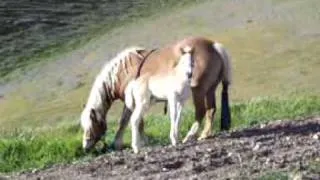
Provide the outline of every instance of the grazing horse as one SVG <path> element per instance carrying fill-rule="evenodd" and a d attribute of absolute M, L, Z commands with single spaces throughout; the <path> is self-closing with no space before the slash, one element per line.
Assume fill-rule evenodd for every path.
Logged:
<path fill-rule="evenodd" d="M 170 70 L 156 74 L 145 73 L 129 83 L 125 91 L 125 104 L 132 112 L 130 120 L 132 131 L 132 147 L 134 152 L 138 154 L 140 143 L 140 136 L 138 128 L 142 117 L 152 104 L 158 101 L 167 101 L 169 105 L 169 111 L 171 123 L 170 136 L 171 143 L 174 147 L 178 142 L 178 138 L 180 119 L 182 108 L 189 95 L 191 90 L 190 85 L 193 68 L 192 48 L 188 46 L 181 49 L 181 57 L 176 66 Z"/>
<path fill-rule="evenodd" d="M 187 141 L 198 134 L 199 128 L 203 118 L 206 116 L 204 128 L 199 137 L 198 140 L 204 139 L 210 136 L 212 132 L 212 123 L 216 109 L 216 105 L 215 90 L 219 83 L 222 82 L 221 125 L 221 129 L 228 130 L 230 126 L 231 121 L 228 98 L 228 88 L 231 81 L 231 63 L 230 58 L 225 48 L 221 44 L 202 37 L 189 37 L 172 44 L 168 45 L 155 51 L 149 51 L 143 48 L 137 47 L 129 48 L 121 52 L 114 58 L 107 63 L 96 78 L 92 88 L 87 102 L 81 114 L 81 124 L 84 131 L 83 138 L 83 148 L 89 150 L 104 135 L 107 128 L 106 121 L 106 115 L 111 105 L 115 100 L 120 99 L 124 102 L 125 96 L 125 90 L 129 82 L 135 79 L 138 73 L 141 77 L 145 74 L 157 74 L 161 72 L 166 72 L 175 67 L 179 60 L 181 55 L 180 48 L 188 46 L 193 48 L 194 69 L 190 84 L 192 92 L 192 96 L 195 109 L 195 121 L 189 131 L 183 142 Z M 124 107 L 118 130 L 115 139 L 114 144 L 117 148 L 121 147 L 123 134 L 131 116 L 131 112 L 128 108 Z M 143 133 L 143 123 L 140 123 L 140 133 Z"/>

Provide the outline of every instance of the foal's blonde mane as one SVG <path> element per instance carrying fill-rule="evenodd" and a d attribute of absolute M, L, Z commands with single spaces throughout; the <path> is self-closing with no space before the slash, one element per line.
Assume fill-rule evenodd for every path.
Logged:
<path fill-rule="evenodd" d="M 89 96 L 85 109 L 83 113 L 85 113 L 84 116 L 89 117 L 90 113 L 90 109 L 92 108 L 98 111 L 100 113 L 104 115 L 107 110 L 105 106 L 104 105 L 109 95 L 114 96 L 115 90 L 115 86 L 118 82 L 119 80 L 117 75 L 121 67 L 121 66 L 125 68 L 125 64 L 128 59 L 129 59 L 129 55 L 132 53 L 141 56 L 138 52 L 139 51 L 144 50 L 144 48 L 140 47 L 131 47 L 124 50 L 119 53 L 112 59 L 104 65 L 104 66 L 100 72 L 96 77 L 91 90 Z M 83 123 L 85 127 L 90 127 L 91 122 L 81 122 Z M 106 86 L 108 89 L 108 93 L 110 94 L 106 94 Z M 90 118 L 86 118 L 84 119 L 88 119 Z"/>

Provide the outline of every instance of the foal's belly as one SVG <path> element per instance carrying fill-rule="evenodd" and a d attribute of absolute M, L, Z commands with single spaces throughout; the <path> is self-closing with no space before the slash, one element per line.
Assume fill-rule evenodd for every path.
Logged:
<path fill-rule="evenodd" d="M 179 83 L 175 82 L 168 82 L 159 84 L 153 83 L 155 84 L 150 84 L 150 90 L 153 97 L 159 100 L 167 100 L 169 96 L 169 95 L 173 94 L 173 93 L 177 95 L 179 99 L 184 101 L 185 100 L 189 97 L 191 92 L 190 83 L 186 81 L 186 82 L 184 81 Z"/>

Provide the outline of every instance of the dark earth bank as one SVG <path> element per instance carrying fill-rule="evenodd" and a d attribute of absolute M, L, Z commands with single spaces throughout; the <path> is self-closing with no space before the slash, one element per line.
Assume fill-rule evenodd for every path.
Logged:
<path fill-rule="evenodd" d="M 200 142 L 193 142 L 179 145 L 178 147 L 146 147 L 137 155 L 133 154 L 131 150 L 127 150 L 110 153 L 89 161 L 67 165 L 56 165 L 50 168 L 42 170 L 35 170 L 31 172 L 25 172 L 10 178 L 19 179 L 258 179 L 268 173 L 277 172 L 283 172 L 291 178 L 310 179 L 320 179 L 320 117 L 311 117 L 301 120 L 280 120 L 246 129 L 238 130 L 228 133 L 221 133 L 210 139 Z"/>

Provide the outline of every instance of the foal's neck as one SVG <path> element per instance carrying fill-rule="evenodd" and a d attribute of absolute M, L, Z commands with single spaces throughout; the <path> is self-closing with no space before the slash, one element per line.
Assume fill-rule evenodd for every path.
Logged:
<path fill-rule="evenodd" d="M 189 77 L 188 79 L 186 72 L 182 69 L 179 68 L 181 67 L 176 67 L 174 70 L 173 74 L 174 78 L 175 79 L 180 81 L 178 82 L 184 83 L 189 81 Z"/>

